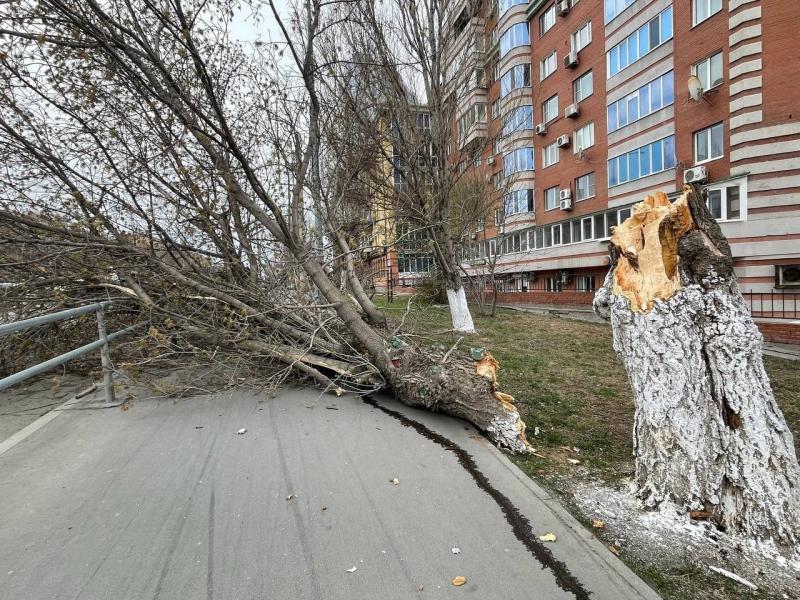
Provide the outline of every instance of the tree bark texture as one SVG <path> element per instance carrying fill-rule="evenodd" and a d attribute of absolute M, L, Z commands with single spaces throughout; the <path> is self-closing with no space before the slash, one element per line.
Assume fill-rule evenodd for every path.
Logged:
<path fill-rule="evenodd" d="M 706 208 L 704 195 L 690 188 L 672 205 L 662 193 L 637 205 L 631 218 L 616 229 L 611 240 L 613 267 L 594 300 L 595 311 L 612 322 L 614 348 L 627 370 L 636 405 L 633 437 L 638 494 L 649 508 L 670 500 L 689 510 L 705 510 L 724 529 L 790 545 L 800 540 L 800 474 L 792 436 L 771 391 L 762 356 L 762 338 L 737 287 L 729 245 Z"/>

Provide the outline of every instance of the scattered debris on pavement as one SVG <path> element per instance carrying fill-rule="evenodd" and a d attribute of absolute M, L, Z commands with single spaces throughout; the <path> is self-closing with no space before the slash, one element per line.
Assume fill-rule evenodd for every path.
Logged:
<path fill-rule="evenodd" d="M 357 567 L 355 566 L 354 566 L 349 569 L 346 569 L 346 572 L 349 573 L 353 573 L 357 571 Z"/>
<path fill-rule="evenodd" d="M 460 554 L 461 552 L 460 548 L 454 546 L 451 550 L 452 554 Z"/>
<path fill-rule="evenodd" d="M 539 536 L 539 540 L 542 542 L 553 542 L 557 540 L 556 535 L 550 532 L 548 532 L 543 535 Z"/>
<path fill-rule="evenodd" d="M 398 478 L 394 478 L 390 480 L 390 484 L 391 483 L 394 485 L 399 485 L 400 482 Z"/>
<path fill-rule="evenodd" d="M 286 497 L 286 501 L 290 501 L 296 498 L 297 497 L 295 494 L 291 494 Z"/>
<path fill-rule="evenodd" d="M 467 583 L 467 578 L 463 576 L 457 576 L 452 580 L 452 584 L 457 587 L 462 586 Z"/>
<path fill-rule="evenodd" d="M 601 529 L 605 527 L 605 523 L 603 520 L 594 518 L 591 522 L 592 523 L 592 527 L 597 529 Z"/>
<path fill-rule="evenodd" d="M 246 433 L 247 431 L 247 429 L 246 428 L 242 428 L 237 431 L 238 436 L 239 435 L 242 435 Z"/>

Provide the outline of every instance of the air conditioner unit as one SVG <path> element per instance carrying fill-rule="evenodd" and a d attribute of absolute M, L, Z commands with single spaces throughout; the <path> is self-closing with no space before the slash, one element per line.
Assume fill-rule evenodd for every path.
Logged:
<path fill-rule="evenodd" d="M 562 135 L 557 138 L 556 143 L 557 147 L 562 148 L 568 147 L 570 144 L 570 136 L 566 134 Z"/>
<path fill-rule="evenodd" d="M 487 160 L 487 164 L 492 165 L 495 163 L 495 157 L 494 155 L 490 155 Z"/>
<path fill-rule="evenodd" d="M 564 16 L 568 14 L 570 9 L 570 0 L 562 0 L 557 3 L 556 8 L 556 13 L 560 16 Z"/>
<path fill-rule="evenodd" d="M 547 131 L 547 127 L 545 123 L 540 123 L 536 125 L 534 130 L 536 134 L 541 135 L 545 135 Z"/>
<path fill-rule="evenodd" d="M 794 265 L 780 265 L 776 266 L 776 287 L 781 288 L 800 288 L 800 264 Z"/>
<path fill-rule="evenodd" d="M 564 58 L 564 66 L 567 68 L 573 68 L 579 65 L 578 52 L 573 50 L 568 53 Z"/>
<path fill-rule="evenodd" d="M 577 118 L 579 115 L 579 111 L 578 104 L 571 104 L 566 107 L 565 112 L 565 118 Z"/>
<path fill-rule="evenodd" d="M 693 183 L 701 183 L 706 182 L 708 177 L 707 168 L 704 166 L 695 166 L 684 171 L 684 183 L 688 184 Z"/>
<path fill-rule="evenodd" d="M 573 202 L 570 189 L 560 189 L 560 195 L 559 208 L 564 211 L 571 211 L 573 207 Z"/>

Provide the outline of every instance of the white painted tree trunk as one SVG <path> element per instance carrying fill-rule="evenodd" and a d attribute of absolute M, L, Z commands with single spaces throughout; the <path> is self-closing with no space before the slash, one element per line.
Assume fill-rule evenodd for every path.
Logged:
<path fill-rule="evenodd" d="M 452 319 L 453 330 L 466 333 L 474 333 L 476 332 L 471 314 L 469 308 L 465 291 L 462 285 L 457 289 L 447 289 L 447 296 Z"/>
<path fill-rule="evenodd" d="M 650 311 L 636 312 L 615 283 L 613 268 L 595 297 L 594 306 L 599 315 L 611 320 L 614 348 L 626 368 L 634 394 L 635 412 L 633 439 L 638 493 L 647 507 L 655 507 L 668 499 L 687 509 L 706 511 L 724 529 L 790 545 L 800 542 L 800 474 L 792 435 L 775 400 L 763 365 L 761 336 L 735 283 L 728 246 L 718 229 L 701 215 L 694 218 L 701 223 L 679 242 L 679 268 L 682 287 L 666 300 L 656 299 Z M 716 260 L 722 276 L 712 267 Z M 692 206 L 694 213 L 705 209 Z M 702 247 L 708 250 L 705 262 Z"/>

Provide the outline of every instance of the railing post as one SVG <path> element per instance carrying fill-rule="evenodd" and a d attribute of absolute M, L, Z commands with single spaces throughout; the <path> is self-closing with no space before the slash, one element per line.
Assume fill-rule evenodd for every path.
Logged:
<path fill-rule="evenodd" d="M 105 399 L 107 404 L 111 404 L 115 402 L 115 397 L 113 377 L 113 370 L 110 357 L 108 340 L 103 308 L 99 308 L 96 313 L 98 328 L 99 340 L 105 342 L 101 347 L 101 363 L 104 376 Z"/>

